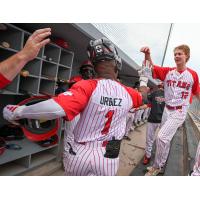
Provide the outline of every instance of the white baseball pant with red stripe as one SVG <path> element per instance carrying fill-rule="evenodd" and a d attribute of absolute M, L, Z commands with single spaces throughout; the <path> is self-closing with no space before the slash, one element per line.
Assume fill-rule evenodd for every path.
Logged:
<path fill-rule="evenodd" d="M 134 122 L 137 123 L 140 121 L 141 117 L 141 111 L 143 110 L 137 110 L 135 113 L 135 115 Z"/>
<path fill-rule="evenodd" d="M 183 109 L 174 110 L 170 110 L 165 107 L 162 118 L 161 127 L 161 128 L 159 131 L 156 141 L 156 153 L 154 162 L 153 166 L 156 168 L 160 168 L 164 166 L 168 157 L 169 152 L 170 148 L 170 143 L 178 128 L 182 125 L 185 120 L 187 113 L 188 106 L 185 106 L 181 108 Z"/>
<path fill-rule="evenodd" d="M 144 109 L 141 109 L 139 113 L 138 121 L 141 121 L 142 120 L 142 116 L 144 112 Z"/>
<path fill-rule="evenodd" d="M 196 154 L 194 167 L 193 168 L 193 173 L 190 175 L 195 176 L 200 176 L 200 142 L 199 142 Z"/>
<path fill-rule="evenodd" d="M 145 153 L 148 158 L 152 157 L 151 156 L 152 149 L 154 141 L 155 141 L 156 137 L 155 133 L 157 129 L 158 128 L 160 127 L 160 123 L 152 123 L 148 122 L 147 124 L 146 139 L 146 144 Z"/>
<path fill-rule="evenodd" d="M 151 108 L 146 108 L 144 111 L 143 116 L 143 120 L 147 119 L 149 115 L 149 109 Z"/>
<path fill-rule="evenodd" d="M 134 116 L 135 118 L 135 113 L 133 112 L 134 113 L 129 112 L 127 116 L 126 127 L 125 137 L 126 136 L 128 136 L 130 129 L 133 124 Z"/>
<path fill-rule="evenodd" d="M 74 144 L 76 151 L 76 155 L 69 154 L 69 156 L 65 158 L 65 163 L 68 163 L 65 167 L 65 174 L 68 176 L 112 176 L 116 175 L 118 169 L 119 163 L 119 157 L 114 159 L 104 157 L 105 151 L 105 147 L 102 147 L 102 142 L 89 142 L 85 144 L 80 144 L 76 143 Z"/>

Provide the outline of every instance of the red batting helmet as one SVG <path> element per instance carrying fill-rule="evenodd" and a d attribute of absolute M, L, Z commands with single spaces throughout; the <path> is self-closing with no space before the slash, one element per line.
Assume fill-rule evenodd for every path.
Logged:
<path fill-rule="evenodd" d="M 69 45 L 64 39 L 60 38 L 56 38 L 54 41 L 54 43 L 63 48 L 68 49 L 69 47 Z"/>
<path fill-rule="evenodd" d="M 22 119 L 24 120 L 20 120 L 24 134 L 29 140 L 36 141 L 42 141 L 50 138 L 51 136 L 56 135 L 59 127 L 60 121 L 59 119 L 47 120 L 43 121 L 45 120 L 29 119 Z M 49 99 L 51 97 L 47 96 L 36 96 L 26 99 L 18 104 L 19 105 L 32 105 Z"/>

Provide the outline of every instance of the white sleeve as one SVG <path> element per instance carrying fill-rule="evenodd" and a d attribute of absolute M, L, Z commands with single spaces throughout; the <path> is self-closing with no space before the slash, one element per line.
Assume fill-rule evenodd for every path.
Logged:
<path fill-rule="evenodd" d="M 20 119 L 25 118 L 34 119 L 49 120 L 58 118 L 63 117 L 66 115 L 65 112 L 61 106 L 52 99 L 50 99 L 45 101 L 29 106 L 21 106 L 16 109 L 14 114 L 15 114 L 16 119 Z"/>

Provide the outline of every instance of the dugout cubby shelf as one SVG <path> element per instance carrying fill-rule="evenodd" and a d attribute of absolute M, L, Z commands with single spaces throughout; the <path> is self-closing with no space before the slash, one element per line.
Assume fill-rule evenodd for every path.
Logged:
<path fill-rule="evenodd" d="M 40 49 L 39 53 L 36 58 L 26 64 L 23 70 L 27 70 L 30 74 L 26 77 L 17 74 L 15 79 L 7 87 L 0 91 L 0 93 L 7 94 L 25 94 L 27 93 L 37 95 L 45 94 L 54 95 L 56 87 L 56 81 L 58 78 L 61 79 L 68 80 L 71 75 L 74 53 L 58 46 L 52 43 L 51 43 Z M 14 150 L 6 150 L 3 155 L 0 155 L 0 175 L 19 175 L 42 164 L 50 161 L 57 158 L 60 147 L 60 142 L 56 145 L 52 146 L 48 148 L 41 147 L 37 144 L 26 139 L 19 141 L 11 141 L 11 143 L 16 143 L 23 147 L 20 151 Z M 22 49 L 31 34 L 25 30 L 14 25 L 10 24 L 5 24 L 7 28 L 6 30 L 0 30 L 0 61 L 2 61 L 13 55 Z M 61 127 L 58 132 L 59 136 L 61 133 Z M 7 46 L 4 44 L 9 44 Z M 62 122 L 61 125 L 62 128 Z"/>
<path fill-rule="evenodd" d="M 42 62 L 43 61 L 39 59 L 35 59 L 27 63 L 23 69 L 24 70 L 28 70 L 30 74 L 31 75 L 38 76 L 38 78 L 41 74 Z"/>
<path fill-rule="evenodd" d="M 52 77 L 52 79 L 57 76 L 58 67 L 57 64 L 54 64 L 49 62 L 43 61 L 42 72 L 41 71 L 41 76 L 44 77 L 51 79 Z"/>
<path fill-rule="evenodd" d="M 50 80 L 46 79 L 41 79 L 40 82 L 40 86 L 39 93 L 43 94 L 41 93 L 52 95 L 54 95 L 55 87 L 56 86 L 55 81 Z"/>
<path fill-rule="evenodd" d="M 72 65 L 73 59 L 74 54 L 72 52 L 64 51 L 62 48 L 61 52 L 59 64 L 69 67 L 73 66 Z"/>
<path fill-rule="evenodd" d="M 35 77 L 30 77 L 31 76 L 27 77 L 20 77 L 20 79 L 19 92 L 21 93 L 25 92 L 33 94 L 38 94 L 39 83 L 39 79 Z"/>
<path fill-rule="evenodd" d="M 60 79 L 64 79 L 65 81 L 67 76 L 68 78 L 70 75 L 71 70 L 68 68 L 64 66 L 62 66 L 60 65 L 58 69 L 58 72 L 57 77 Z"/>
<path fill-rule="evenodd" d="M 1 46 L 3 42 L 4 42 L 8 43 L 10 47 L 8 48 L 19 51 L 22 47 L 23 41 L 22 43 L 23 39 L 23 32 L 20 30 L 14 27 L 14 26 L 7 25 L 6 24 L 7 28 L 6 30 L 1 30 L 0 36 L 1 34 L 0 41 Z"/>
<path fill-rule="evenodd" d="M 57 63 L 59 62 L 60 54 L 61 49 L 58 47 L 52 44 L 49 44 L 45 46 L 44 51 L 43 59 L 53 63 Z"/>
<path fill-rule="evenodd" d="M 4 162 L 3 164 L 0 164 L 0 176 L 7 176 L 16 175 L 20 175 L 28 171 L 29 170 L 34 169 L 34 168 L 50 161 L 55 160 L 57 159 L 58 149 L 58 145 L 55 145 L 50 148 L 43 149 L 40 151 L 39 152 L 37 146 L 36 148 L 37 152 L 30 154 L 30 151 L 29 154 L 25 156 L 21 156 L 19 155 L 20 158 L 16 158 L 16 157 L 12 160 Z M 29 144 L 29 148 L 33 146 Z M 12 152 L 8 152 L 8 154 L 12 154 Z"/>

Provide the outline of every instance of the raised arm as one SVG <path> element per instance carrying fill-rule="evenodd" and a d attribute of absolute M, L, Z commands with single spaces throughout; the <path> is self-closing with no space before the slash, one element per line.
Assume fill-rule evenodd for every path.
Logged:
<path fill-rule="evenodd" d="M 25 65 L 26 63 L 35 58 L 38 54 L 41 48 L 51 41 L 47 37 L 51 35 L 51 29 L 49 28 L 43 28 L 45 29 L 40 29 L 35 31 L 29 38 L 26 43 L 23 49 L 14 55 L 10 57 L 4 61 L 0 63 L 0 74 L 7 79 L 7 80 L 12 81 L 15 77 L 21 70 Z"/>

